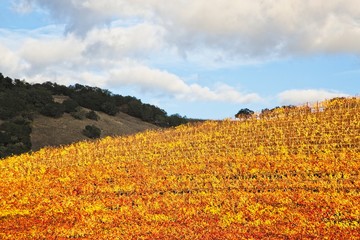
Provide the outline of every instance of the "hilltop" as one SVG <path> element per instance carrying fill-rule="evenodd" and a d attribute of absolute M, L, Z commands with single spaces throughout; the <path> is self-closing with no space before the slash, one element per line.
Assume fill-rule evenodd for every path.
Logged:
<path fill-rule="evenodd" d="M 165 110 L 150 104 L 142 103 L 140 99 L 130 96 L 121 96 L 104 89 L 78 84 L 66 86 L 50 82 L 31 84 L 23 80 L 4 77 L 0 72 L 0 158 L 14 154 L 18 154 L 33 150 L 37 150 L 44 146 L 56 146 L 82 140 L 107 136 L 132 134 L 140 131 L 162 127 L 173 127 L 189 121 L 178 114 L 168 115 Z"/>
<path fill-rule="evenodd" d="M 101 239 L 360 239 L 359 201 L 360 197 L 360 127 L 360 98 L 333 99 L 313 106 L 279 108 L 269 112 L 238 120 L 210 121 L 202 123 L 182 125 L 175 128 L 146 131 L 130 136 L 108 137 L 92 142 L 85 141 L 58 148 L 44 148 L 37 152 L 8 158 L 0 162 L 0 193 L 2 197 L 0 204 L 0 239 L 27 239 L 35 237 L 47 239 L 64 238 Z"/>

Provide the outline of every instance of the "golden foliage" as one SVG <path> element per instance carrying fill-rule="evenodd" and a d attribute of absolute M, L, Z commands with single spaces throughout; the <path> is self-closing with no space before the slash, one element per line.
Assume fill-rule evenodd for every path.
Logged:
<path fill-rule="evenodd" d="M 349 98 L 324 102 L 311 108 L 305 106 L 292 109 L 281 109 L 263 116 L 254 116 L 243 121 L 211 121 L 159 131 L 150 131 L 126 137 L 107 138 L 94 142 L 82 142 L 59 148 L 45 148 L 35 153 L 11 157 L 0 162 L 0 239 L 63 239 L 70 238 L 93 239 L 324 239 L 360 239 L 360 98 Z"/>

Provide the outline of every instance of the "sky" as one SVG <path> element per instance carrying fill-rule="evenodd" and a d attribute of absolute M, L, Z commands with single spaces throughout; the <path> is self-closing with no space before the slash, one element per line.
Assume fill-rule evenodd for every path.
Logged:
<path fill-rule="evenodd" d="M 0 71 L 3 75 L 36 83 L 49 81 L 69 86 L 77 83 L 104 88 L 115 94 L 135 96 L 145 103 L 153 104 L 165 110 L 169 115 L 177 113 L 190 118 L 215 119 L 233 118 L 241 108 L 248 108 L 258 112 L 262 109 L 285 105 L 297 105 L 339 97 L 360 95 L 360 4 L 355 0 L 175 0 L 0 0 Z"/>

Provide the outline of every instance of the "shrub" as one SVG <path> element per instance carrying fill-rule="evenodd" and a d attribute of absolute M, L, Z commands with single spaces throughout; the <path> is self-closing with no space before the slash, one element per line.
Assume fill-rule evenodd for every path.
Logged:
<path fill-rule="evenodd" d="M 0 119 L 7 120 L 12 118 L 18 115 L 23 111 L 26 109 L 26 102 L 17 92 L 5 91 L 1 91 L 0 94 Z"/>
<path fill-rule="evenodd" d="M 33 85 L 33 87 L 27 90 L 26 91 L 26 102 L 37 109 L 37 110 L 41 110 L 42 109 L 48 104 L 52 104 L 53 102 L 53 98 L 50 91 L 42 87 L 37 85 Z"/>
<path fill-rule="evenodd" d="M 81 120 L 85 119 L 86 115 L 86 112 L 82 110 L 77 110 L 79 111 L 71 112 L 70 115 L 74 118 L 80 120 Z"/>
<path fill-rule="evenodd" d="M 87 125 L 83 131 L 83 134 L 87 137 L 93 139 L 99 138 L 101 134 L 101 129 L 93 125 Z"/>
<path fill-rule="evenodd" d="M 31 130 L 30 122 L 20 117 L 17 117 L 10 121 L 3 122 L 0 126 L 0 158 L 12 155 L 13 154 L 18 154 L 30 151 L 31 147 L 31 140 L 30 136 Z"/>
<path fill-rule="evenodd" d="M 101 118 L 96 114 L 96 112 L 92 110 L 87 113 L 86 114 L 86 118 L 97 121 Z"/>
<path fill-rule="evenodd" d="M 64 112 L 64 106 L 62 104 L 53 102 L 54 103 L 49 103 L 44 106 L 41 110 L 40 113 L 46 116 L 57 118 L 62 116 Z"/>
<path fill-rule="evenodd" d="M 62 104 L 64 107 L 64 111 L 68 113 L 75 112 L 77 111 L 77 108 L 79 105 L 77 102 L 71 99 L 69 99 L 65 100 Z"/>

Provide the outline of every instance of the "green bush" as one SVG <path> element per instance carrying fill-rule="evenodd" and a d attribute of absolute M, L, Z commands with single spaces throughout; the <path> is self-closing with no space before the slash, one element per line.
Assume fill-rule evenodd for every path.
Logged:
<path fill-rule="evenodd" d="M 7 120 L 12 118 L 18 115 L 23 111 L 26 109 L 26 102 L 22 97 L 21 95 L 14 91 L 12 91 L 6 90 L 8 91 L 4 91 L 0 92 L 0 119 Z"/>
<path fill-rule="evenodd" d="M 54 103 L 49 103 L 44 106 L 41 110 L 40 113 L 46 116 L 57 118 L 61 117 L 64 113 L 64 107 L 63 105 L 59 103 L 53 102 Z"/>
<path fill-rule="evenodd" d="M 93 139 L 99 138 L 101 134 L 101 129 L 93 125 L 87 125 L 83 131 L 83 134 L 87 137 Z"/>
<path fill-rule="evenodd" d="M 78 107 L 79 107 L 79 104 L 75 101 L 71 99 L 69 99 L 65 100 L 62 104 L 64 107 L 64 111 L 68 113 L 75 112 L 76 112 Z"/>
<path fill-rule="evenodd" d="M 30 151 L 32 146 L 30 136 L 31 131 L 30 122 L 20 117 L 17 117 L 10 121 L 3 122 L 0 126 L 0 158 L 2 158 L 14 154 L 18 154 Z"/>
<path fill-rule="evenodd" d="M 25 91 L 26 97 L 25 97 L 26 102 L 31 106 L 28 107 L 33 108 L 34 108 L 38 110 L 43 108 L 48 104 L 54 103 L 53 102 L 53 98 L 50 91 L 40 86 L 35 84 L 29 89 Z"/>
<path fill-rule="evenodd" d="M 83 110 L 77 110 L 79 111 L 71 112 L 70 115 L 74 118 L 80 120 L 84 120 L 86 116 L 86 112 Z"/>
<path fill-rule="evenodd" d="M 86 114 L 86 118 L 97 121 L 101 118 L 96 114 L 96 112 L 92 110 L 87 113 Z"/>

